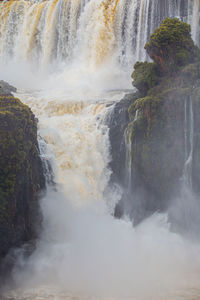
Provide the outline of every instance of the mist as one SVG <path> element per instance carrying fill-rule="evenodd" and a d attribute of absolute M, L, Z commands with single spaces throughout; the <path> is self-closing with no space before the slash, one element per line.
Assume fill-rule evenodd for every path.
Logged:
<path fill-rule="evenodd" d="M 183 293 L 199 285 L 200 265 L 200 259 L 199 255 L 200 247 L 199 243 L 193 242 L 170 230 L 167 214 L 155 214 L 134 228 L 130 220 L 126 219 L 117 220 L 107 212 L 104 203 L 95 203 L 81 207 L 74 207 L 62 192 L 49 188 L 46 195 L 41 202 L 41 208 L 43 215 L 43 230 L 34 252 L 28 259 L 23 257 L 22 252 L 18 258 L 18 262 L 13 272 L 13 278 L 16 286 L 21 288 L 16 294 L 20 297 L 20 291 L 35 291 L 35 295 L 44 286 L 47 294 L 55 288 L 57 293 L 66 292 L 83 297 L 114 297 L 118 299 L 130 298 L 135 299 L 168 299 L 172 296 L 177 295 L 177 299 Z"/>

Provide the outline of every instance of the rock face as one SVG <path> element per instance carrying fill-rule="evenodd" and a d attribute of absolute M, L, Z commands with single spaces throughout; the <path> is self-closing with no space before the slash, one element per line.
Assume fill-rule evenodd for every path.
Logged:
<path fill-rule="evenodd" d="M 12 96 L 12 92 L 15 92 L 13 93 L 17 92 L 17 89 L 14 87 L 10 85 L 6 82 L 2 80 L 0 80 L 0 96 Z"/>
<path fill-rule="evenodd" d="M 129 107 L 131 103 L 133 98 L 138 99 L 134 94 L 128 94 L 119 102 L 115 104 L 114 108 L 107 121 L 107 123 L 110 129 L 109 131 L 109 135 L 111 146 L 112 160 L 110 166 L 113 171 L 111 177 L 111 181 L 116 183 L 120 185 L 123 183 L 123 179 L 125 176 L 126 171 L 125 162 L 126 157 L 125 138 L 125 131 L 128 125 L 129 121 L 128 107 Z"/>
<path fill-rule="evenodd" d="M 111 178 L 110 180 L 112 184 L 117 184 L 122 190 L 122 198 L 116 207 L 115 212 L 115 216 L 119 218 L 122 216 L 124 208 L 124 204 L 126 201 L 127 196 L 126 181 L 126 175 L 127 171 L 126 160 L 127 153 L 126 152 L 126 130 L 128 126 L 129 122 L 129 116 L 128 109 L 132 102 L 138 98 L 140 94 L 135 92 L 131 94 L 127 94 L 121 101 L 115 104 L 114 108 L 107 121 L 107 124 L 109 128 L 109 136 L 111 148 L 110 150 L 112 154 L 112 160 L 110 164 L 110 167 L 112 171 Z"/>
<path fill-rule="evenodd" d="M 41 162 L 38 151 L 37 134 L 37 122 L 33 114 L 29 108 L 11 95 L 11 91 L 15 91 L 15 89 L 5 83 L 0 82 L 0 125 L 0 212 L 0 258 L 4 257 L 12 247 L 17 247 L 34 238 L 36 234 L 35 219 L 38 214 L 38 200 L 39 192 L 45 185 L 45 181 Z"/>
<path fill-rule="evenodd" d="M 200 57 L 199 50 L 194 44 L 189 33 L 184 33 L 184 39 L 188 42 L 186 47 L 183 41 L 183 30 L 188 31 L 188 25 L 176 19 L 167 19 L 162 22 L 160 29 L 156 29 L 146 46 L 154 61 L 153 63 L 136 63 L 132 77 L 134 86 L 140 91 L 137 97 L 133 96 L 128 107 L 128 119 L 126 127 L 122 118 L 114 121 L 122 123 L 124 135 L 130 145 L 128 161 L 129 167 L 129 179 L 131 183 L 128 187 L 128 193 L 125 176 L 118 176 L 127 196 L 123 196 L 121 202 L 116 208 L 116 215 L 129 214 L 136 224 L 144 218 L 157 211 L 166 211 L 174 198 L 179 196 L 183 185 L 184 174 L 187 170 L 187 183 L 196 195 L 200 195 L 200 135 L 199 131 L 200 113 Z M 114 151 L 113 158 L 118 161 L 112 163 L 112 167 L 120 160 L 119 153 L 119 147 L 111 146 Z M 175 42 L 174 37 L 167 39 L 166 36 L 170 35 L 178 26 L 180 30 Z M 119 169 L 113 167 L 114 177 L 123 169 L 120 164 Z M 178 53 L 183 53 L 184 60 L 176 60 Z M 168 51 L 164 53 L 164 48 L 161 52 L 164 43 L 168 43 Z M 127 168 L 127 157 L 121 156 L 123 163 Z M 122 139 L 123 135 L 118 129 L 118 138 Z M 111 137 L 111 145 L 116 144 Z M 191 48 L 188 53 L 188 43 Z M 113 121 L 111 125 L 111 135 L 112 131 Z M 121 129 L 120 123 L 117 128 Z"/>

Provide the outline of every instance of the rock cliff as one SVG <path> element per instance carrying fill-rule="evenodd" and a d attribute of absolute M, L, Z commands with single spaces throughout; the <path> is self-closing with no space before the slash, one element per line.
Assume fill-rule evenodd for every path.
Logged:
<path fill-rule="evenodd" d="M 39 155 L 37 139 L 37 121 L 28 106 L 21 103 L 20 100 L 12 96 L 11 92 L 16 90 L 1 80 L 0 85 L 0 258 L 5 257 L 9 250 L 13 247 L 17 247 L 35 238 L 36 234 L 37 218 L 39 216 L 38 207 L 39 192 L 45 187 L 45 181 L 43 173 L 42 164 Z"/>
<path fill-rule="evenodd" d="M 116 142 L 112 137 L 114 122 L 110 123 L 111 142 L 114 160 L 112 164 L 113 176 L 119 178 L 124 190 L 124 194 L 121 201 L 116 208 L 116 215 L 119 216 L 125 213 L 130 215 L 136 224 L 154 212 L 167 210 L 172 200 L 180 194 L 183 179 L 184 167 L 191 151 L 192 160 L 191 165 L 191 188 L 195 194 L 200 194 L 200 135 L 199 131 L 200 109 L 200 52 L 191 39 L 189 25 L 178 20 L 166 18 L 162 23 L 160 27 L 155 30 L 145 47 L 153 61 L 152 63 L 144 62 L 137 62 L 132 76 L 134 85 L 139 91 L 137 95 L 132 96 L 131 104 L 125 109 L 124 114 L 129 113 L 125 123 L 123 118 L 119 118 L 114 110 L 113 119 L 116 123 L 117 117 L 119 123 L 118 128 L 123 128 L 124 137 L 130 146 L 129 157 L 121 155 L 124 166 L 129 164 L 129 179 L 132 183 L 127 186 L 125 175 L 121 175 L 120 171 L 115 166 L 120 160 L 119 153 L 119 147 L 115 149 Z M 119 129 L 115 139 L 123 139 L 123 135 Z M 123 101 L 116 105 L 123 105 Z"/>

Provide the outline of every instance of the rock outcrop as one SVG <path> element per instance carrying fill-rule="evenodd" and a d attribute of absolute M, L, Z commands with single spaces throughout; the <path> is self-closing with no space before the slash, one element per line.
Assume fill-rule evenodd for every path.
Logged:
<path fill-rule="evenodd" d="M 17 92 L 17 89 L 6 82 L 2 80 L 0 80 L 0 96 L 12 96 L 12 92 L 13 93 Z"/>
<path fill-rule="evenodd" d="M 35 238 L 36 234 L 37 216 L 39 216 L 38 203 L 39 192 L 45 187 L 45 181 L 43 173 L 42 163 L 39 155 L 37 139 L 37 121 L 28 106 L 21 103 L 20 100 L 12 96 L 11 92 L 16 90 L 1 80 L 0 85 L 0 173 L 0 259 L 4 257 L 12 247 L 17 247 Z"/>
<path fill-rule="evenodd" d="M 200 135 L 199 131 L 200 109 L 200 51 L 194 44 L 190 35 L 190 26 L 176 19 L 167 18 L 153 34 L 145 47 L 153 60 L 153 63 L 143 62 L 137 62 L 132 76 L 134 85 L 139 91 L 138 97 L 132 97 L 131 103 L 128 108 L 128 123 L 127 127 L 122 124 L 122 128 L 125 128 L 124 133 L 131 146 L 129 161 L 131 182 L 128 193 L 126 192 L 127 186 L 121 177 L 121 183 L 127 196 L 122 198 L 121 202 L 116 208 L 116 215 L 129 214 L 137 224 L 144 218 L 157 211 L 166 211 L 174 198 L 179 196 L 183 181 L 184 167 L 191 151 L 192 158 L 191 165 L 191 188 L 197 196 L 200 192 Z M 122 155 L 123 165 L 127 164 L 127 159 Z M 120 173 L 115 166 L 113 170 L 114 174 Z M 123 135 L 120 130 L 117 137 L 121 139 Z M 120 160 L 119 156 L 116 162 L 111 163 L 113 167 Z M 118 154 L 119 148 L 112 147 Z M 116 144 L 111 137 L 111 144 Z M 116 159 L 115 152 L 112 158 Z M 112 121 L 111 129 L 114 123 Z"/>

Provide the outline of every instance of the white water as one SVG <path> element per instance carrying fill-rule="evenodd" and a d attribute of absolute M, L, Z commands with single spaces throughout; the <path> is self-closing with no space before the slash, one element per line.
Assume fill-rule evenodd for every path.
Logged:
<path fill-rule="evenodd" d="M 105 116 L 113 108 L 106 106 L 121 99 L 124 94 L 123 90 L 131 87 L 130 73 L 134 62 L 138 59 L 145 59 L 145 53 L 142 49 L 150 30 L 157 24 L 155 18 L 157 1 L 142 0 L 118 1 L 100 0 L 86 1 L 72 0 L 37 2 L 20 0 L 0 4 L 0 77 L 20 88 L 17 96 L 31 107 L 39 121 L 40 148 L 45 162 L 49 160 L 55 175 L 56 189 L 49 187 L 46 196 L 41 201 L 41 207 L 44 219 L 43 228 L 36 250 L 27 261 L 21 253 L 14 274 L 14 279 L 19 289 L 7 292 L 6 299 L 43 299 L 124 298 L 153 300 L 172 299 L 190 299 L 199 294 L 200 262 L 200 249 L 198 243 L 194 244 L 171 231 L 166 215 L 155 214 L 134 229 L 130 220 L 117 220 L 112 217 L 113 207 L 120 197 L 118 191 L 108 185 L 111 172 L 108 167 L 110 159 L 108 129 L 104 123 Z M 168 9 L 172 15 L 180 13 L 180 7 L 170 1 Z M 46 166 L 48 181 L 51 179 Z"/>
<path fill-rule="evenodd" d="M 189 7 L 188 11 L 189 15 L 188 14 L 188 19 L 191 25 L 191 30 L 194 41 L 199 45 L 200 45 L 200 21 L 199 23 L 200 17 L 200 4 L 199 0 L 195 0 L 191 1 L 188 1 L 188 7 Z"/>
<path fill-rule="evenodd" d="M 197 196 L 193 193 L 192 178 L 193 151 L 194 149 L 194 118 L 193 107 L 192 96 L 184 100 L 184 155 L 185 153 L 183 168 L 183 172 L 181 180 L 181 191 L 180 195 L 178 199 L 174 199 L 174 203 L 170 209 L 170 212 L 174 219 L 180 232 L 189 232 L 190 237 L 192 235 L 198 234 L 199 230 L 200 214 L 199 200 Z"/>
<path fill-rule="evenodd" d="M 162 4 L 157 0 L 150 1 L 146 0 L 94 0 L 90 1 L 76 0 L 62 0 L 38 1 L 13 0 L 0 3 L 0 60 L 2 73 L 5 73 L 4 77 L 21 85 L 20 79 L 30 79 L 29 75 L 35 72 L 35 76 L 25 84 L 32 87 L 35 82 L 38 88 L 42 76 L 45 80 L 49 73 L 62 70 L 62 78 L 57 79 L 65 83 L 69 80 L 73 90 L 73 82 L 76 81 L 87 85 L 83 87 L 88 91 L 88 81 L 92 87 L 94 82 L 105 77 L 103 81 L 103 89 L 123 88 L 128 86 L 130 89 L 130 75 L 134 61 L 147 59 L 144 47 L 149 35 L 165 16 L 176 16 L 181 17 L 181 1 L 170 0 Z M 200 9 L 198 0 L 193 1 L 188 0 L 188 15 L 182 18 L 191 23 L 193 39 L 199 44 L 199 30 Z M 8 70 L 7 65 L 11 64 L 15 74 L 11 73 L 7 74 Z M 100 66 L 102 75 L 96 77 L 96 73 Z M 24 77 L 16 80 L 16 76 L 21 77 L 23 73 Z M 73 75 L 69 70 L 73 69 Z M 19 68 L 24 70 L 18 72 Z M 108 80 L 108 85 L 104 86 Z"/>
<path fill-rule="evenodd" d="M 188 102 L 190 103 L 187 103 L 187 99 L 185 99 L 185 129 L 184 127 L 185 135 L 185 160 L 183 172 L 183 184 L 190 188 L 191 190 L 192 188 L 192 166 L 194 142 L 193 140 L 194 136 L 194 129 L 193 110 L 192 98 L 191 96 Z"/>

